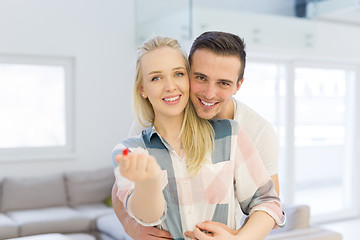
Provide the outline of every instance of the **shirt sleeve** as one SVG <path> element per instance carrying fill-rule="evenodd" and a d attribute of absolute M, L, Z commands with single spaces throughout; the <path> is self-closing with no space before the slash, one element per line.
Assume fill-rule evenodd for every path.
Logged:
<path fill-rule="evenodd" d="M 255 146 L 267 171 L 270 176 L 277 174 L 278 174 L 279 166 L 279 145 L 277 136 L 272 126 L 268 123 L 266 124 L 265 124 L 263 129 L 259 136 Z"/>
<path fill-rule="evenodd" d="M 285 224 L 285 215 L 283 214 L 280 200 L 275 191 L 274 184 L 266 170 L 262 161 L 253 143 L 245 130 L 236 124 L 235 125 L 238 130 L 232 136 L 232 156 L 235 162 L 235 182 L 236 194 L 242 210 L 245 214 L 250 215 L 256 211 L 264 211 L 273 218 L 277 226 L 282 228 Z"/>
<path fill-rule="evenodd" d="M 244 127 L 249 136 L 256 148 L 267 171 L 270 176 L 278 174 L 279 166 L 279 148 L 278 137 L 271 123 L 264 118 L 251 108 L 242 102 L 234 99 L 234 104 L 235 108 L 234 115 L 234 120 Z"/>

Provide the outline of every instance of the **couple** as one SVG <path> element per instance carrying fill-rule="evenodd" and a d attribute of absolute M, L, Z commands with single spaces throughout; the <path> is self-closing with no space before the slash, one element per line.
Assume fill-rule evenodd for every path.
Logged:
<path fill-rule="evenodd" d="M 207 32 L 198 37 L 191 48 L 189 59 L 191 72 L 185 55 L 175 39 L 157 37 L 149 41 L 140 49 L 137 64 L 137 75 L 134 90 L 135 111 L 139 113 L 139 121 L 152 124 L 137 137 L 127 139 L 116 146 L 113 152 L 116 180 L 113 191 L 114 208 L 127 233 L 135 239 L 184 239 L 184 235 L 194 239 L 207 239 L 208 235 L 218 239 L 263 239 L 271 230 L 275 224 L 281 226 L 283 217 L 279 200 L 274 189 L 278 189 L 277 173 L 277 146 L 271 126 L 247 107 L 232 99 L 242 83 L 245 64 L 244 44 L 238 36 L 232 34 L 219 32 Z M 239 223 L 235 217 L 238 203 L 244 213 L 250 215 L 246 224 L 237 230 Z M 241 123 L 227 120 L 206 121 L 211 118 L 222 119 L 234 119 Z M 124 148 L 129 148 L 131 153 L 126 156 L 121 153 Z M 260 152 L 260 157 L 250 138 L 255 141 Z M 264 168 L 264 163 L 273 179 L 274 183 Z M 170 232 L 150 227 L 143 226 L 157 226 Z M 191 88 L 189 92 L 189 77 Z"/>

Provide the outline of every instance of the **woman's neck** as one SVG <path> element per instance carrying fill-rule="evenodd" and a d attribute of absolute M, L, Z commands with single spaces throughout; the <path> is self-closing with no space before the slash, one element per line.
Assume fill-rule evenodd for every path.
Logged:
<path fill-rule="evenodd" d="M 177 153 L 180 156 L 182 156 L 181 145 L 181 140 L 180 135 L 181 129 L 183 122 L 183 117 L 181 116 L 182 117 L 166 118 L 167 119 L 159 118 L 155 118 L 154 122 L 154 126 L 159 134 L 166 140 Z"/>

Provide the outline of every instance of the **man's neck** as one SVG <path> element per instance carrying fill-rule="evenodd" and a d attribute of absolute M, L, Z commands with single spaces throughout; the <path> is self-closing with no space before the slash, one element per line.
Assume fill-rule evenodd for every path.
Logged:
<path fill-rule="evenodd" d="M 223 111 L 222 111 L 217 115 L 213 118 L 216 119 L 234 119 L 234 110 L 235 106 L 234 105 L 234 101 L 231 101 L 228 105 L 224 107 Z"/>

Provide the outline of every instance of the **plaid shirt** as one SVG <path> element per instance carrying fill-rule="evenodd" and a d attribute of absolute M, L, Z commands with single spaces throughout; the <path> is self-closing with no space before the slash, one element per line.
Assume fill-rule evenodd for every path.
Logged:
<path fill-rule="evenodd" d="M 168 230 L 175 239 L 184 239 L 184 232 L 195 230 L 195 224 L 208 220 L 224 223 L 233 230 L 237 226 L 235 214 L 235 210 L 239 202 L 243 212 L 248 215 L 256 211 L 265 211 L 273 218 L 278 226 L 282 227 L 285 223 L 285 218 L 282 213 L 280 201 L 274 189 L 274 185 L 266 171 L 262 162 L 253 144 L 244 129 L 233 120 L 210 120 L 215 132 L 214 152 L 208 154 L 205 162 L 195 177 L 189 177 L 185 162 L 157 132 L 155 128 L 150 127 L 143 131 L 138 137 L 125 139 L 113 149 L 113 161 L 118 191 L 117 195 L 124 205 L 128 213 L 140 223 L 147 226 L 156 226 Z M 145 152 L 154 157 L 162 169 L 163 177 L 163 192 L 166 203 L 166 209 L 164 214 L 156 223 L 145 223 L 135 217 L 127 206 L 127 201 L 133 190 L 134 183 L 121 176 L 118 165 L 114 159 L 117 154 L 121 153 L 124 148 L 128 148 L 132 152 Z"/>

